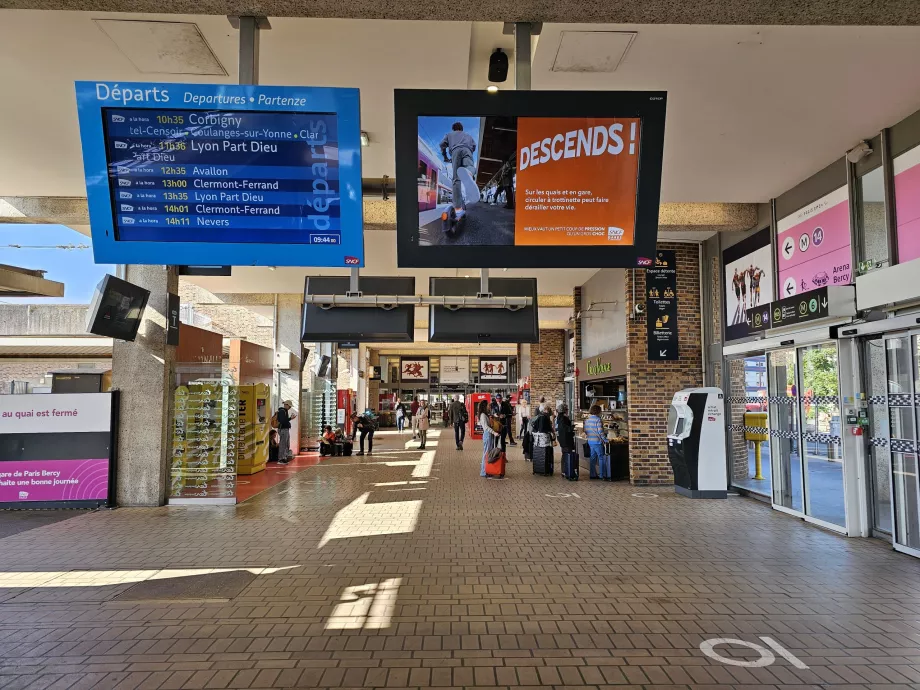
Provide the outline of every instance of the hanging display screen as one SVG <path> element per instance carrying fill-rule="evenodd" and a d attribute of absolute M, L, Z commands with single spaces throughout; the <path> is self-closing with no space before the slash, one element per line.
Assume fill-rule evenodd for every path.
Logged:
<path fill-rule="evenodd" d="M 363 261 L 360 137 L 357 90 L 243 86 L 77 82 L 77 91 L 91 225 L 97 262 L 153 264 L 359 266 Z"/>
<path fill-rule="evenodd" d="M 656 243 L 666 94 L 625 92 L 504 92 L 495 95 L 462 91 L 397 91 L 397 195 L 399 266 L 452 267 L 471 265 L 502 267 L 577 266 L 582 265 L 650 267 Z"/>

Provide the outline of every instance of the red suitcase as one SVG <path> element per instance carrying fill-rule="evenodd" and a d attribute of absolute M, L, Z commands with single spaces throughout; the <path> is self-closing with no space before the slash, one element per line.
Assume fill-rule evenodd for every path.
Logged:
<path fill-rule="evenodd" d="M 505 475 L 506 457 L 505 453 L 503 451 L 494 462 L 486 462 L 486 473 L 487 477 L 494 478 L 503 479 Z"/>

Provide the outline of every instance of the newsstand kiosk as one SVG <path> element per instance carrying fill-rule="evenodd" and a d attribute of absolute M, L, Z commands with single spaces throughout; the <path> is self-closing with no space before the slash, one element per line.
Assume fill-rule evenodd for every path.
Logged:
<path fill-rule="evenodd" d="M 679 390 L 673 397 L 668 416 L 668 456 L 674 472 L 675 492 L 691 498 L 726 498 L 728 484 L 726 459 L 723 392 L 718 387 Z"/>

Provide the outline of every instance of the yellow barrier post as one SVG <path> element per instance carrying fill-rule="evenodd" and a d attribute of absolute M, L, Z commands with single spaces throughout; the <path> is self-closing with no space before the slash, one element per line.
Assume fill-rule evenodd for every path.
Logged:
<path fill-rule="evenodd" d="M 761 442 L 769 440 L 769 436 L 767 428 L 767 412 L 746 412 L 744 415 L 744 424 L 746 428 L 744 440 L 754 442 L 755 458 L 755 473 L 754 480 L 763 480 L 762 469 Z M 755 427 L 764 431 L 754 431 Z"/>

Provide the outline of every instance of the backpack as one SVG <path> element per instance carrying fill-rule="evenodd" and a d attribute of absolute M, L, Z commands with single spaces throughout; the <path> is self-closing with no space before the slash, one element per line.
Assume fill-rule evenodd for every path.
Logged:
<path fill-rule="evenodd" d="M 467 424 L 469 421 L 469 417 L 467 409 L 464 405 L 460 415 L 460 422 L 463 424 Z"/>
<path fill-rule="evenodd" d="M 272 417 L 270 421 L 271 427 L 276 430 L 279 426 L 278 418 L 277 413 L 272 416 Z"/>

